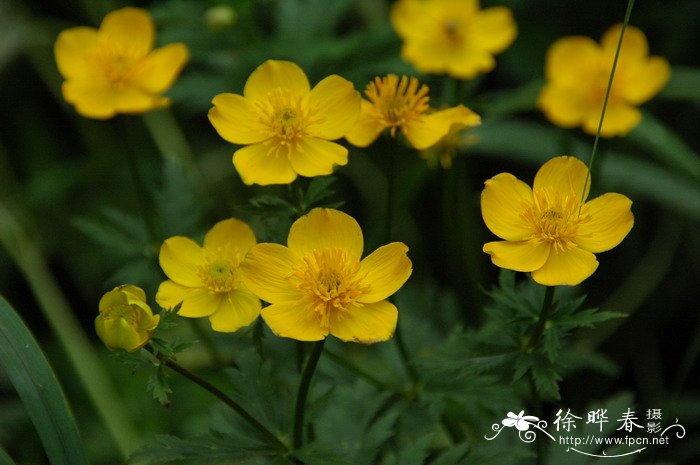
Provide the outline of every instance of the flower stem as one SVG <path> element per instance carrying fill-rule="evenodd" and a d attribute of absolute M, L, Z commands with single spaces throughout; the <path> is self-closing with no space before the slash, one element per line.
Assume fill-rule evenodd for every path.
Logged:
<path fill-rule="evenodd" d="M 315 343 L 311 354 L 307 362 L 303 372 L 298 391 L 296 400 L 293 436 L 293 445 L 294 449 L 299 449 L 303 444 L 303 436 L 304 420 L 306 401 L 312 378 L 323 350 L 325 338 Z"/>
<path fill-rule="evenodd" d="M 287 451 L 290 449 L 281 440 L 243 408 L 241 405 L 210 383 L 191 372 L 170 358 L 154 351 L 151 347 L 147 346 L 143 348 L 153 354 L 162 363 L 171 369 L 209 392 L 233 410 L 258 431 L 273 444 L 279 447 L 281 451 Z"/>
<path fill-rule="evenodd" d="M 555 287 L 553 286 L 545 286 L 545 294 L 542 307 L 539 318 L 533 329 L 529 343 L 529 348 L 536 348 L 544 333 L 545 325 L 551 311 Z"/>

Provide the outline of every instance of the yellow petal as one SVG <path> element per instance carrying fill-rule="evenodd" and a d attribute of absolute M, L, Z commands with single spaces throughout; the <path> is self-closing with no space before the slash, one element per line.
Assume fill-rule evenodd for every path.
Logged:
<path fill-rule="evenodd" d="M 304 299 L 297 301 L 277 303 L 261 309 L 261 316 L 275 335 L 282 337 L 286 337 L 302 341 L 315 341 L 324 339 L 329 332 L 322 328 L 317 314 L 306 304 Z"/>
<path fill-rule="evenodd" d="M 336 248 L 344 250 L 348 253 L 347 258 L 359 261 L 363 250 L 363 235 L 360 227 L 354 218 L 338 210 L 322 208 L 315 208 L 294 222 L 290 229 L 288 240 L 289 249 L 301 257 L 312 252 L 317 249 Z"/>
<path fill-rule="evenodd" d="M 475 47 L 482 48 L 492 53 L 498 53 L 506 49 L 514 41 L 517 34 L 517 27 L 510 9 L 506 7 L 492 7 L 479 11 L 472 26 L 473 39 L 475 43 Z"/>
<path fill-rule="evenodd" d="M 160 307 L 166 310 L 172 310 L 179 304 L 184 301 L 186 297 L 190 295 L 191 291 L 196 288 L 183 286 L 174 282 L 171 280 L 167 280 L 162 282 L 159 286 L 155 299 Z"/>
<path fill-rule="evenodd" d="M 549 48 L 546 54 L 545 73 L 547 80 L 563 85 L 589 87 L 592 78 L 598 70 L 601 54 L 599 46 L 591 38 L 580 36 L 571 36 L 559 39 Z"/>
<path fill-rule="evenodd" d="M 664 58 L 653 56 L 638 65 L 634 70 L 634 74 L 625 80 L 625 85 L 620 90 L 629 103 L 636 104 L 640 104 L 646 102 L 659 92 L 667 83 L 670 77 L 671 71 L 670 65 Z"/>
<path fill-rule="evenodd" d="M 588 175 L 588 168 L 583 162 L 576 158 L 571 156 L 560 156 L 551 159 L 544 164 L 538 171 L 535 177 L 533 185 L 533 191 L 544 190 L 561 193 L 562 195 L 571 196 L 576 199 L 586 198 L 589 192 L 591 180 Z M 584 192 L 584 182 L 586 187 Z"/>
<path fill-rule="evenodd" d="M 461 49 L 459 54 L 451 58 L 447 66 L 448 75 L 461 79 L 473 79 L 477 74 L 491 71 L 495 66 L 495 59 L 491 53 L 483 49 L 479 48 L 466 47 Z"/>
<path fill-rule="evenodd" d="M 625 30 L 625 34 L 623 40 L 618 61 L 619 65 L 628 64 L 637 60 L 644 59 L 648 56 L 648 45 L 647 40 L 643 32 L 637 28 L 628 25 Z M 601 47 L 611 63 L 619 42 L 622 24 L 616 24 L 607 30 L 603 35 L 601 39 Z"/>
<path fill-rule="evenodd" d="M 300 293 L 288 283 L 288 279 L 291 275 L 295 266 L 300 262 L 300 258 L 296 257 L 287 247 L 278 244 L 268 243 L 261 243 L 251 248 L 239 269 L 242 281 L 248 289 L 260 298 L 270 303 L 275 303 L 294 300 L 300 298 Z"/>
<path fill-rule="evenodd" d="M 267 139 L 270 135 L 259 121 L 260 116 L 257 108 L 248 99 L 236 94 L 224 93 L 215 96 L 212 102 L 215 106 L 209 110 L 208 117 L 211 123 L 222 138 L 229 142 L 242 145 L 258 143 Z"/>
<path fill-rule="evenodd" d="M 310 137 L 303 137 L 298 143 L 296 148 L 290 152 L 290 161 L 293 169 L 300 175 L 310 177 L 331 174 L 335 165 L 346 165 L 348 160 L 348 150 L 344 147 L 336 143 L 321 139 Z"/>
<path fill-rule="evenodd" d="M 319 82 L 312 90 L 309 97 L 309 105 L 317 110 L 314 116 L 320 122 L 310 125 L 307 129 L 310 135 L 330 140 L 339 139 L 351 130 L 359 115 L 361 98 L 359 93 L 354 88 L 352 83 L 336 75 L 331 75 Z"/>
<path fill-rule="evenodd" d="M 136 82 L 140 87 L 149 92 L 157 94 L 163 93 L 170 88 L 181 71 L 189 59 L 189 52 L 187 46 L 181 43 L 173 43 L 157 49 L 151 52 L 144 61 L 141 69 L 139 69 Z"/>
<path fill-rule="evenodd" d="M 197 273 L 197 268 L 202 264 L 203 252 L 200 246 L 190 239 L 182 236 L 176 236 L 168 239 L 163 243 L 160 249 L 159 258 L 160 266 L 168 277 L 175 282 L 181 285 L 191 287 L 199 287 L 204 285 Z"/>
<path fill-rule="evenodd" d="M 528 185 L 509 173 L 501 173 L 486 181 L 484 190 L 481 195 L 481 211 L 484 222 L 491 232 L 503 239 L 511 241 L 523 240 L 532 234 L 532 231 L 522 215 L 533 202 L 532 191 Z"/>
<path fill-rule="evenodd" d="M 532 242 L 524 241 L 518 242 L 498 241 L 486 243 L 483 247 L 483 251 L 491 256 L 492 263 L 497 266 L 507 269 L 526 272 L 536 270 L 543 266 L 550 254 L 550 245 L 546 242 Z"/>
<path fill-rule="evenodd" d="M 595 271 L 598 266 L 598 262 L 593 254 L 580 248 L 576 248 L 565 250 L 559 250 L 552 248 L 548 258 L 544 265 L 539 269 L 532 272 L 532 276 L 535 281 L 540 284 L 549 286 L 566 285 L 577 285 L 587 278 Z"/>
<path fill-rule="evenodd" d="M 98 32 L 100 42 L 110 48 L 119 50 L 123 52 L 128 52 L 131 57 L 141 57 L 146 55 L 153 47 L 155 32 L 155 27 L 152 19 L 149 13 L 141 8 L 127 7 L 111 12 L 105 16 Z"/>
<path fill-rule="evenodd" d="M 600 105 L 593 105 L 587 88 L 579 86 L 560 85 L 554 82 L 545 84 L 538 98 L 537 105 L 543 112 L 550 121 L 559 126 L 566 128 L 572 128 L 580 125 L 584 119 L 584 117 L 592 111 L 600 115 Z"/>
<path fill-rule="evenodd" d="M 357 147 L 366 147 L 373 143 L 378 137 L 385 127 L 378 118 L 377 113 L 372 104 L 368 101 L 363 99 L 361 102 L 361 111 L 359 116 L 352 128 L 345 136 L 349 143 Z"/>
<path fill-rule="evenodd" d="M 426 21 L 429 17 L 425 12 L 427 3 L 419 0 L 401 0 L 394 3 L 391 8 L 390 19 L 393 26 L 398 35 L 405 38 L 425 29 Z"/>
<path fill-rule="evenodd" d="M 615 193 L 607 193 L 584 204 L 580 214 L 584 217 L 590 215 L 590 220 L 582 223 L 579 227 L 575 241 L 578 246 L 585 250 L 595 253 L 607 251 L 615 247 L 624 239 L 631 229 L 634 223 L 634 217 L 631 211 L 632 200 L 623 195 Z"/>
<path fill-rule="evenodd" d="M 461 104 L 455 107 L 437 111 L 426 116 L 410 122 L 403 127 L 403 133 L 414 148 L 421 150 L 428 148 L 436 143 L 449 132 L 450 128 L 453 124 L 459 124 L 465 127 L 477 126 L 480 122 L 480 117 L 475 113 Z"/>
<path fill-rule="evenodd" d="M 62 93 L 65 100 L 74 105 L 77 112 L 82 116 L 95 119 L 107 119 L 116 115 L 116 111 L 114 97 L 112 90 L 108 83 L 100 80 L 86 80 L 81 78 L 64 81 L 62 85 Z"/>
<path fill-rule="evenodd" d="M 220 332 L 234 332 L 241 328 L 249 325 L 256 320 L 260 313 L 261 305 L 260 300 L 250 292 L 244 289 L 238 289 L 228 293 L 222 300 L 216 312 L 209 316 L 209 319 L 213 330 Z"/>
<path fill-rule="evenodd" d="M 142 335 L 133 327 L 128 322 L 121 318 L 113 318 L 105 319 L 98 315 L 95 321 L 95 329 L 98 336 L 111 351 L 120 348 L 132 352 L 143 346 L 149 339 L 148 335 Z"/>
<path fill-rule="evenodd" d="M 407 255 L 408 247 L 400 242 L 394 242 L 379 248 L 362 260 L 360 264 L 360 274 L 365 276 L 361 285 L 368 286 L 368 290 L 357 298 L 358 302 L 371 303 L 386 299 L 400 289 L 412 273 L 412 264 Z"/>
<path fill-rule="evenodd" d="M 65 79 L 69 79 L 75 77 L 88 77 L 91 73 L 90 65 L 88 61 L 89 54 L 97 44 L 97 32 L 94 28 L 86 27 L 76 27 L 61 32 L 56 41 L 54 47 L 54 52 L 58 70 Z"/>
<path fill-rule="evenodd" d="M 247 224 L 237 219 L 231 218 L 217 223 L 208 231 L 204 238 L 204 248 L 211 251 L 221 253 L 226 251 L 235 255 L 237 253 L 242 259 L 251 247 L 256 244 L 255 234 Z"/>
<path fill-rule="evenodd" d="M 274 145 L 274 141 L 268 141 L 247 146 L 236 151 L 233 156 L 233 163 L 240 176 L 244 183 L 248 185 L 255 184 L 265 185 L 276 184 L 287 184 L 292 182 L 297 176 L 289 160 L 287 152 L 285 148 Z"/>
<path fill-rule="evenodd" d="M 136 286 L 130 285 L 121 285 L 114 289 L 127 296 L 127 302 L 130 303 L 145 304 L 146 300 L 146 295 L 144 290 Z"/>
<path fill-rule="evenodd" d="M 244 88 L 244 97 L 254 100 L 261 100 L 266 98 L 268 93 L 275 88 L 284 88 L 289 89 L 294 93 L 298 95 L 304 95 L 310 92 L 310 87 L 307 77 L 301 68 L 294 63 L 288 61 L 268 60 L 256 68 L 249 77 Z"/>
<path fill-rule="evenodd" d="M 602 137 L 624 136 L 640 123 L 642 115 L 640 111 L 635 107 L 624 102 L 620 101 L 614 102 L 609 100 L 601 132 Z M 589 134 L 594 135 L 596 134 L 600 118 L 600 109 L 597 111 L 592 111 L 587 114 L 583 122 L 583 130 Z"/>
<path fill-rule="evenodd" d="M 146 92 L 134 86 L 119 86 L 114 89 L 114 102 L 117 113 L 135 114 L 145 112 L 157 108 L 161 108 L 168 105 L 170 101 L 168 98 Z"/>
<path fill-rule="evenodd" d="M 354 306 L 345 311 L 332 312 L 330 316 L 330 333 L 346 342 L 356 342 L 366 344 L 370 344 L 390 339 L 393 335 L 397 324 L 398 312 L 396 306 L 385 300 L 365 304 L 361 306 Z"/>

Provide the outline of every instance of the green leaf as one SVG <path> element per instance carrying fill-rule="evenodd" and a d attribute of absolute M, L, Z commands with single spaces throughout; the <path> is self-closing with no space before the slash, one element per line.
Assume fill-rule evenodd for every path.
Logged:
<path fill-rule="evenodd" d="M 78 429 L 63 392 L 53 371 L 35 339 L 15 311 L 4 298 L 0 295 L 0 362 L 9 376 L 37 430 L 48 457 L 52 465 L 88 465 L 79 433 Z"/>
<path fill-rule="evenodd" d="M 16 465 L 15 463 L 9 455 L 1 448 L 0 449 L 0 465 Z"/>
<path fill-rule="evenodd" d="M 458 465 L 463 464 L 466 457 L 469 451 L 470 447 L 468 443 L 463 443 L 454 446 L 441 454 L 432 462 L 430 462 L 430 465 Z"/>
<path fill-rule="evenodd" d="M 668 83 L 662 90 L 658 96 L 659 99 L 682 100 L 694 102 L 700 105 L 700 69 L 696 68 L 674 66 Z"/>
<path fill-rule="evenodd" d="M 147 383 L 147 390 L 152 393 L 154 399 L 157 399 L 163 406 L 167 406 L 170 404 L 169 395 L 173 392 L 168 383 L 166 378 L 166 374 L 164 370 L 164 365 L 159 365 L 157 369 L 152 372 Z"/>

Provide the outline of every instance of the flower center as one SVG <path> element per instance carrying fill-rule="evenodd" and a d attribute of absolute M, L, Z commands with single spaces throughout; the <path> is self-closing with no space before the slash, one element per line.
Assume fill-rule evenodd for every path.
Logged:
<path fill-rule="evenodd" d="M 91 58 L 93 66 L 108 82 L 115 86 L 119 86 L 131 83 L 134 79 L 140 65 L 141 57 L 129 52 L 128 50 L 122 50 L 105 45 L 101 45 L 94 53 Z"/>
<path fill-rule="evenodd" d="M 385 77 L 375 77 L 374 81 L 368 84 L 365 93 L 377 111 L 382 125 L 390 128 L 391 136 L 395 137 L 397 129 L 415 120 L 429 109 L 428 103 L 429 99 L 428 95 L 429 89 L 426 85 L 419 85 L 418 80 L 414 77 L 403 76 L 399 79 L 398 75 L 390 74 Z"/>
<path fill-rule="evenodd" d="M 464 35 L 461 30 L 459 22 L 453 19 L 447 19 L 443 24 L 443 29 L 444 37 L 449 45 L 458 45 L 462 44 Z"/>
<path fill-rule="evenodd" d="M 329 330 L 331 313 L 338 314 L 348 310 L 353 306 L 362 305 L 355 301 L 359 296 L 367 291 L 368 287 L 362 283 L 362 277 L 359 272 L 360 264 L 358 260 L 348 258 L 345 250 L 334 248 L 315 250 L 304 257 L 303 264 L 296 268 L 289 279 L 290 284 L 299 290 L 317 315 L 323 328 Z"/>
<path fill-rule="evenodd" d="M 290 89 L 276 88 L 267 94 L 267 100 L 257 103 L 260 111 L 259 121 L 271 137 L 273 143 L 285 146 L 293 146 L 305 135 L 308 126 L 316 122 L 312 117 L 313 110 L 308 104 L 303 97 L 294 94 Z"/>
<path fill-rule="evenodd" d="M 224 293 L 232 291 L 238 287 L 239 279 L 237 271 L 237 265 L 238 261 L 220 257 L 212 257 L 205 260 L 205 263 L 198 268 L 197 273 L 204 285 L 210 292 L 217 293 Z"/>
<path fill-rule="evenodd" d="M 530 225 L 532 232 L 530 240 L 539 242 L 544 241 L 551 243 L 558 250 L 570 249 L 576 247 L 574 240 L 577 234 L 579 225 L 590 220 L 590 215 L 580 215 L 580 198 L 561 194 L 544 189 L 540 189 L 534 192 L 534 201 L 532 205 L 525 207 L 525 211 L 521 215 Z"/>
<path fill-rule="evenodd" d="M 102 318 L 107 319 L 121 319 L 127 322 L 131 326 L 135 328 L 139 326 L 139 312 L 134 310 L 130 304 L 122 303 L 106 308 L 102 313 Z"/>

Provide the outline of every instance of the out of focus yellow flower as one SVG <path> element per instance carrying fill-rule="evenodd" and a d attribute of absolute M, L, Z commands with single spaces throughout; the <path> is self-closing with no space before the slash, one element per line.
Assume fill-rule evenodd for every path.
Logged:
<path fill-rule="evenodd" d="M 160 319 L 159 315 L 154 315 L 146 300 L 145 292 L 141 288 L 131 285 L 123 285 L 115 288 L 104 295 L 99 302 L 99 314 L 95 320 L 96 333 L 109 350 L 122 349 L 132 352 L 138 350 L 148 342 Z"/>
<path fill-rule="evenodd" d="M 217 95 L 212 102 L 214 106 L 209 112 L 209 119 L 221 137 L 232 143 L 247 146 L 237 150 L 233 156 L 233 163 L 245 184 L 289 184 L 299 175 L 310 177 L 331 174 L 335 165 L 346 165 L 348 156 L 347 148 L 329 141 L 343 137 L 351 128 L 358 117 L 361 99 L 353 84 L 337 75 L 328 76 L 311 89 L 306 75 L 298 65 L 287 61 L 268 60 L 257 68 L 248 78 L 242 95 L 227 93 Z"/>
<path fill-rule="evenodd" d="M 481 209 L 483 218 L 488 228 L 503 240 L 485 244 L 483 250 L 490 255 L 493 263 L 502 268 L 531 273 L 534 280 L 542 285 L 577 285 L 591 275 L 599 266 L 594 254 L 612 249 L 624 239 L 633 226 L 634 218 L 631 209 L 631 201 L 626 196 L 615 193 L 607 193 L 585 203 L 590 186 L 590 179 L 586 165 L 575 157 L 561 156 L 549 160 L 537 172 L 532 189 L 509 173 L 501 173 L 488 180 L 481 195 Z"/>
<path fill-rule="evenodd" d="M 517 28 L 510 9 L 503 7 L 493 7 L 480 10 L 478 0 L 399 0 L 394 5 L 391 12 L 391 21 L 397 33 L 404 40 L 401 52 L 403 59 L 409 62 L 418 70 L 425 73 L 446 74 L 459 79 L 472 79 L 478 74 L 491 71 L 495 65 L 494 55 L 503 51 L 511 45 L 517 34 Z"/>
<path fill-rule="evenodd" d="M 604 34 L 599 45 L 588 37 L 578 36 L 565 37 L 556 41 L 547 52 L 545 67 L 546 83 L 539 96 L 538 105 L 548 119 L 558 126 L 569 128 L 581 126 L 585 132 L 594 135 L 597 131 L 613 61 L 622 25 L 615 25 Z M 641 112 L 635 107 L 650 99 L 662 89 L 670 77 L 670 66 L 664 58 L 649 55 L 646 37 L 639 29 L 628 26 L 625 33 L 609 98 L 601 133 L 603 137 L 624 136 L 641 121 Z"/>
<path fill-rule="evenodd" d="M 470 146 L 476 143 L 478 139 L 475 135 L 465 135 L 466 130 L 464 126 L 459 124 L 453 124 L 447 134 L 440 139 L 436 144 L 426 149 L 419 151 L 419 156 L 426 161 L 429 167 L 434 168 L 440 167 L 446 170 L 451 168 L 455 157 L 460 147 Z"/>
<path fill-rule="evenodd" d="M 153 50 L 155 30 L 152 18 L 148 12 L 140 8 L 127 7 L 109 13 L 103 20 L 99 30 L 89 27 L 76 27 L 61 32 L 56 40 L 54 51 L 58 69 L 65 80 L 61 86 L 64 99 L 75 106 L 77 112 L 83 116 L 96 119 L 108 119 L 119 113 L 137 114 L 168 105 L 171 100 L 161 95 L 170 88 L 189 58 L 189 53 L 185 44 L 175 43 Z"/>
<path fill-rule="evenodd" d="M 290 229 L 287 247 L 271 243 L 258 244 L 251 249 L 242 265 L 244 284 L 262 299 L 272 304 L 262 309 L 261 316 L 277 336 L 306 341 L 320 340 L 331 334 L 343 340 L 369 344 L 391 338 L 397 325 L 398 309 L 386 300 L 404 284 L 412 272 L 412 264 L 406 254 L 408 249 L 403 243 L 395 242 L 381 247 L 362 260 L 363 234 L 357 222 L 350 216 L 337 210 L 317 208 L 297 220 Z"/>
<path fill-rule="evenodd" d="M 172 309 L 181 303 L 178 315 L 193 318 L 208 317 L 213 329 L 220 332 L 232 332 L 250 324 L 259 316 L 261 305 L 260 300 L 243 285 L 239 267 L 249 249 L 257 243 L 254 234 L 247 224 L 235 219 L 227 219 L 216 224 L 205 234 L 203 248 L 187 237 L 177 236 L 167 239 L 161 247 L 159 257 L 160 265 L 169 279 L 160 285 L 155 299 L 162 308 Z"/>
<path fill-rule="evenodd" d="M 361 115 L 352 129 L 345 137 L 352 144 L 359 147 L 366 147 L 376 140 L 384 129 L 389 129 L 391 136 L 396 137 L 398 131 L 402 132 L 412 147 L 419 150 L 425 149 L 435 144 L 448 133 L 453 125 L 464 127 L 477 126 L 480 122 L 480 117 L 475 113 L 461 104 L 455 107 L 434 111 L 429 106 L 429 89 L 425 84 L 421 85 L 415 77 L 402 76 L 401 78 L 394 74 L 390 74 L 384 77 L 377 77 L 366 86 L 365 94 L 369 100 L 362 100 Z"/>

